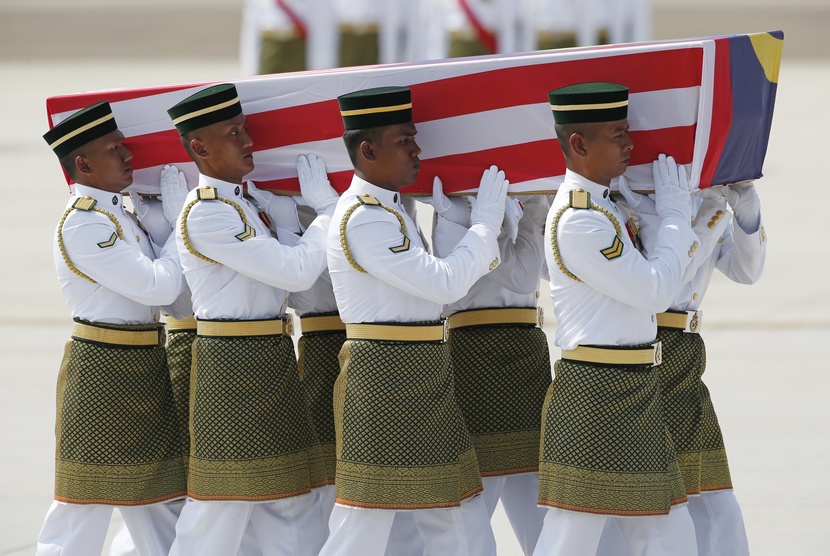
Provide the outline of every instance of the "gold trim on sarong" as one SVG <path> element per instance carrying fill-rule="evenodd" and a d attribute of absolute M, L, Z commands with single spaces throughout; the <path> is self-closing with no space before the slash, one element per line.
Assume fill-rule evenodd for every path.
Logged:
<path fill-rule="evenodd" d="M 447 344 L 438 342 L 392 343 L 357 340 L 347 340 L 340 353 L 341 370 L 334 387 L 334 411 L 337 451 L 336 499 L 339 504 L 357 507 L 400 510 L 453 507 L 482 490 L 475 452 L 456 401 Z"/>
<path fill-rule="evenodd" d="M 687 494 L 696 494 L 700 492 L 733 488 L 722 434 L 709 391 L 702 379 L 706 364 L 705 345 L 700 334 L 690 334 L 681 329 L 673 329 L 660 327 L 657 338 L 663 343 L 665 354 L 663 363 L 658 369 L 661 382 L 665 419 L 677 456 Z"/>
<path fill-rule="evenodd" d="M 475 448 L 481 476 L 495 476 L 537 471 L 539 462 L 541 412 L 547 390 L 551 382 L 551 365 L 547 339 L 543 329 L 522 324 L 482 327 L 450 328 L 449 340 L 457 401 Z"/>
<path fill-rule="evenodd" d="M 448 318 L 448 325 L 451 329 L 482 325 L 515 324 L 539 325 L 539 311 L 536 307 L 530 308 L 521 308 L 511 307 L 509 308 L 499 308 L 468 310 L 455 313 Z"/>
<path fill-rule="evenodd" d="M 555 378 L 548 391 L 542 413 L 542 444 L 540 451 L 539 505 L 606 515 L 630 516 L 667 514 L 672 506 L 687 500 L 676 457 L 665 421 L 658 368 L 647 367 L 635 373 L 627 368 L 560 360 L 555 363 Z"/>
<path fill-rule="evenodd" d="M 186 488 L 180 437 L 164 348 L 124 349 L 124 347 L 85 341 L 69 340 L 57 381 L 55 500 L 77 504 L 144 505 L 182 497 Z M 137 327 L 105 325 L 119 331 Z"/>
<path fill-rule="evenodd" d="M 439 324 L 411 324 L 407 323 L 381 324 L 366 323 L 354 324 L 348 323 L 346 327 L 347 338 L 351 340 L 374 340 L 408 342 L 419 342 L 446 341 L 446 328 L 445 323 Z"/>

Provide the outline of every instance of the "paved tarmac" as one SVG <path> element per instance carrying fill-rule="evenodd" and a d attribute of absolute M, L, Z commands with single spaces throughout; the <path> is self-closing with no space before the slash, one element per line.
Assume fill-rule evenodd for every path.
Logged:
<path fill-rule="evenodd" d="M 826 533 L 830 516 L 829 440 L 830 406 L 824 396 L 830 387 L 830 365 L 823 350 L 830 344 L 830 243 L 827 224 L 830 192 L 820 165 L 830 160 L 830 113 L 822 101 L 830 87 L 830 61 L 784 60 L 764 178 L 758 184 L 769 243 L 766 273 L 759 283 L 751 287 L 735 285 L 716 275 L 704 306 L 709 365 L 706 376 L 726 439 L 736 493 L 741 503 L 754 556 L 829 554 Z M 0 62 L 0 167 L 4 172 L 0 222 L 3 269 L 0 278 L 0 479 L 0 556 L 33 554 L 37 534 L 52 497 L 54 444 L 55 382 L 64 344 L 70 333 L 70 318 L 56 281 L 52 253 L 52 234 L 64 207 L 67 189 L 57 162 L 40 136 L 48 129 L 45 107 L 46 96 L 89 90 L 233 77 L 239 73 L 233 58 L 213 61 L 165 60 L 94 61 L 86 60 L 58 62 Z M 504 515 L 499 512 L 494 521 L 500 556 L 521 555 Z M 554 324 L 548 323 L 545 330 L 552 339 Z"/>

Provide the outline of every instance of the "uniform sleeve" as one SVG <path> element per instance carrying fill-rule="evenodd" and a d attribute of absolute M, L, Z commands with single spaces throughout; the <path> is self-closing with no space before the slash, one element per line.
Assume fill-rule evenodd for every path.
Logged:
<path fill-rule="evenodd" d="M 721 238 L 721 247 L 716 267 L 732 281 L 743 284 L 754 284 L 761 276 L 765 265 L 766 247 L 766 237 L 761 220 L 757 229 L 751 233 L 747 233 L 734 221 Z"/>
<path fill-rule="evenodd" d="M 519 294 L 526 294 L 533 293 L 538 290 L 545 256 L 544 245 L 544 233 L 543 228 L 548 207 L 535 203 L 526 203 L 523 217 L 519 220 L 517 237 L 515 242 L 511 241 L 505 234 L 499 235 L 499 244 L 501 263 L 491 274 L 491 278 L 504 288 Z"/>
<path fill-rule="evenodd" d="M 498 256 L 496 234 L 483 225 L 473 225 L 450 254 L 444 258 L 435 257 L 422 248 L 412 246 L 402 233 L 398 220 L 381 208 L 364 207 L 355 211 L 347 225 L 346 236 L 350 252 L 355 262 L 375 277 L 409 294 L 441 304 L 451 303 L 463 297 L 474 283 L 489 271 Z"/>
<path fill-rule="evenodd" d="M 245 234 L 245 227 L 237 211 L 232 207 L 218 201 L 203 201 L 193 206 L 187 218 L 187 235 L 192 246 L 198 253 L 250 278 L 271 286 L 289 291 L 301 291 L 309 288 L 317 279 L 325 267 L 326 233 L 331 217 L 323 215 L 317 217 L 294 247 L 284 245 L 270 236 Z"/>
<path fill-rule="evenodd" d="M 691 247 L 696 238 L 688 223 L 675 218 L 667 218 L 662 221 L 654 254 L 648 260 L 626 239 L 621 241 L 617 236 L 614 226 L 602 213 L 592 210 L 568 209 L 560 220 L 557 232 L 559 250 L 564 266 L 587 285 L 607 296 L 633 307 L 654 313 L 666 310 L 675 296 L 685 269 L 693 255 Z"/>
<path fill-rule="evenodd" d="M 149 306 L 161 306 L 173 303 L 181 292 L 184 282 L 174 243 L 169 240 L 162 250 L 161 256 L 154 260 L 144 255 L 138 246 L 132 245 L 117 237 L 117 229 L 109 219 L 96 213 L 79 213 L 75 212 L 67 218 L 62 231 L 63 243 L 69 259 L 79 270 L 103 286 L 138 303 Z"/>

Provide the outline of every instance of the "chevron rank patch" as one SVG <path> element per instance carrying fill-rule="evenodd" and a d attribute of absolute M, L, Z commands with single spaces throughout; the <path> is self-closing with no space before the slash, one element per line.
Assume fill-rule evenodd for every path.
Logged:
<path fill-rule="evenodd" d="M 396 247 L 392 247 L 388 248 L 394 253 L 398 253 L 407 251 L 410 247 L 410 239 L 406 236 L 402 245 Z"/>
<path fill-rule="evenodd" d="M 110 247 L 114 245 L 118 237 L 116 233 L 114 232 L 113 232 L 110 238 L 106 241 L 97 243 L 97 244 L 101 249 Z"/>
<path fill-rule="evenodd" d="M 612 244 L 610 247 L 600 250 L 607 260 L 612 260 L 620 257 L 623 251 L 624 244 L 623 243 L 618 236 L 615 236 Z"/>
<path fill-rule="evenodd" d="M 246 223 L 245 226 L 245 230 L 239 234 L 235 236 L 238 240 L 243 241 L 256 237 L 256 230 Z"/>

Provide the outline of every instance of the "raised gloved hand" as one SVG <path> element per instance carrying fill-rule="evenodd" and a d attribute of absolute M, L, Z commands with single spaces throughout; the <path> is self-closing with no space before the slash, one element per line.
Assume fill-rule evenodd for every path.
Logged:
<path fill-rule="evenodd" d="M 313 153 L 306 155 L 299 155 L 297 163 L 297 167 L 301 194 L 306 203 L 314 209 L 317 214 L 332 214 L 340 196 L 332 187 L 327 176 L 325 162 Z"/>
<path fill-rule="evenodd" d="M 750 181 L 727 185 L 723 188 L 726 199 L 733 212 L 736 221 L 745 233 L 753 233 L 758 230 L 760 223 L 760 200 L 753 182 Z"/>
<path fill-rule="evenodd" d="M 483 224 L 498 234 L 502 223 L 505 209 L 506 197 L 509 181 L 505 179 L 505 174 L 494 165 L 483 172 L 476 198 L 471 211 L 470 220 L 472 225 Z"/>
<path fill-rule="evenodd" d="M 165 165 L 161 172 L 160 181 L 161 198 L 164 215 L 172 230 L 178 217 L 182 210 L 188 193 L 188 188 L 186 179 L 184 173 L 179 171 L 175 165 Z"/>
<path fill-rule="evenodd" d="M 133 205 L 135 214 L 139 222 L 149 235 L 153 243 L 159 246 L 163 246 L 172 232 L 164 213 L 162 202 L 159 198 L 148 197 L 144 198 L 138 193 L 130 190 L 129 195 Z"/>
<path fill-rule="evenodd" d="M 516 198 L 507 196 L 505 203 L 505 207 L 502 233 L 514 240 L 517 236 L 519 222 L 524 214 L 523 204 Z"/>
<path fill-rule="evenodd" d="M 684 219 L 689 224 L 691 216 L 691 199 L 687 176 L 684 168 L 676 164 L 673 157 L 660 154 L 658 158 L 653 164 L 653 176 L 655 188 L 655 206 L 657 214 L 662 218 L 673 216 Z"/>
<path fill-rule="evenodd" d="M 654 200 L 648 195 L 637 193 L 630 189 L 630 187 L 625 177 L 622 174 L 618 179 L 619 190 L 628 205 L 635 213 L 654 216 L 658 215 Z"/>
<path fill-rule="evenodd" d="M 276 226 L 295 233 L 299 233 L 303 231 L 297 212 L 297 204 L 294 198 L 290 196 L 278 195 L 258 189 L 253 182 L 249 181 L 247 187 L 248 195 L 253 198 L 258 206 L 262 210 L 269 216 Z"/>
<path fill-rule="evenodd" d="M 470 205 L 465 199 L 458 197 L 447 197 L 443 192 L 443 187 L 442 182 L 437 175 L 433 181 L 433 192 L 431 200 L 424 200 L 432 205 L 439 216 L 467 228 L 470 224 Z"/>

